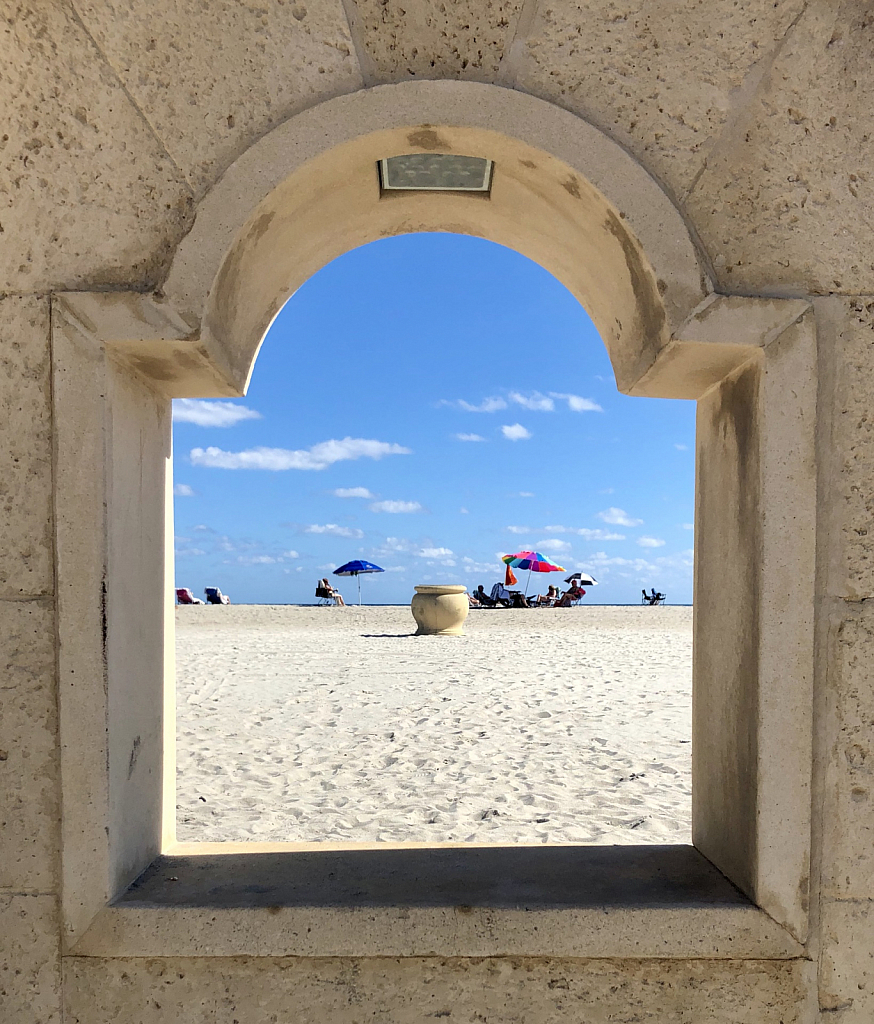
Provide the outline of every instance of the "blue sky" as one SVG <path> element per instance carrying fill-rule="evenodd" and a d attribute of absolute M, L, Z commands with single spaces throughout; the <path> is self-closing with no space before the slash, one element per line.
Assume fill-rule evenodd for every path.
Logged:
<path fill-rule="evenodd" d="M 446 234 L 418 234 L 386 239 L 349 252 L 322 269 L 289 299 L 262 345 L 247 398 L 229 401 L 174 401 L 176 583 L 201 594 L 205 585 L 218 585 L 237 603 L 310 603 L 317 578 L 349 559 L 367 558 L 388 571 L 362 579 L 363 596 L 374 603 L 408 603 L 416 583 L 453 582 L 489 586 L 504 575 L 499 555 L 535 547 L 569 571 L 585 570 L 600 581 L 586 596 L 593 603 L 637 603 L 642 586 L 666 590 L 672 603 L 691 603 L 694 488 L 694 402 L 623 397 L 617 392 L 607 352 L 586 312 L 566 289 L 541 267 L 513 251 L 480 239 Z M 532 576 L 532 590 L 543 592 L 560 574 Z M 349 598 L 355 591 L 354 580 L 333 580 Z"/>

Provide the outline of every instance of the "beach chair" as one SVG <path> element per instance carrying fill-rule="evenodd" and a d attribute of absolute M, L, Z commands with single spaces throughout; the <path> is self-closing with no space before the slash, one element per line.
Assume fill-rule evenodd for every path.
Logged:
<path fill-rule="evenodd" d="M 217 605 L 230 605 L 230 600 L 227 595 L 223 595 L 218 587 L 207 587 L 204 592 L 208 604 Z"/>
<path fill-rule="evenodd" d="M 188 588 L 176 588 L 175 591 L 177 603 L 181 605 L 202 605 L 205 603 L 194 596 L 192 591 Z"/>
<path fill-rule="evenodd" d="M 320 581 L 315 590 L 315 596 L 317 599 L 317 605 L 326 605 L 333 604 L 333 592 L 322 586 Z"/>

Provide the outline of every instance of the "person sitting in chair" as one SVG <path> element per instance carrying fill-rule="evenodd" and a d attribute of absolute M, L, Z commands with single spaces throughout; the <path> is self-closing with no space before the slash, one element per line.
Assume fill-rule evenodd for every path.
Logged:
<path fill-rule="evenodd" d="M 565 592 L 557 603 L 556 607 L 570 607 L 575 601 L 579 600 L 585 595 L 585 591 L 581 588 L 576 580 L 573 580 L 569 590 Z"/>
<path fill-rule="evenodd" d="M 539 606 L 546 606 L 551 607 L 559 600 L 559 593 L 558 588 L 554 585 L 549 585 L 547 595 L 538 595 L 536 598 L 536 604 Z"/>
<path fill-rule="evenodd" d="M 480 584 L 473 594 L 474 599 L 483 607 L 493 608 L 497 605 L 497 601 L 493 600 L 484 590 L 484 586 Z"/>
<path fill-rule="evenodd" d="M 323 578 L 321 581 L 321 589 L 327 592 L 326 596 L 334 600 L 335 606 L 345 607 L 345 602 L 341 594 L 333 588 L 327 578 Z"/>

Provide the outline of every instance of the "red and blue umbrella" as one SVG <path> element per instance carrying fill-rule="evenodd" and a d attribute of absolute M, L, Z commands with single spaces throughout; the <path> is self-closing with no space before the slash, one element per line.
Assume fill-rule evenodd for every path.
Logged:
<path fill-rule="evenodd" d="M 343 576 L 356 576 L 358 579 L 358 586 L 359 606 L 361 603 L 360 574 L 384 572 L 384 569 L 372 563 L 362 560 L 353 560 L 342 565 L 332 572 L 334 575 Z"/>
<path fill-rule="evenodd" d="M 529 571 L 529 575 L 526 581 L 526 597 L 531 572 L 542 572 L 565 571 L 563 567 L 550 562 L 544 555 L 535 551 L 525 551 L 503 556 L 502 561 L 510 567 Z"/>

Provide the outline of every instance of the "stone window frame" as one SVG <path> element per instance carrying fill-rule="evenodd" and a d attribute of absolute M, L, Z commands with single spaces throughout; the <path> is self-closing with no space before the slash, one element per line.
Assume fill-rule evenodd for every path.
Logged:
<path fill-rule="evenodd" d="M 791 958 L 801 955 L 806 938 L 809 853 L 816 471 L 813 430 L 816 410 L 816 332 L 812 309 L 805 300 L 716 295 L 682 218 L 646 172 L 605 136 L 574 116 L 520 93 L 467 83 L 430 82 L 383 87 L 325 103 L 271 132 L 233 165 L 201 205 L 193 230 L 180 247 L 162 294 L 61 292 L 53 297 L 52 319 L 65 945 L 75 955 L 525 955 Z M 697 398 L 693 744 L 693 848 L 569 848 L 563 856 L 540 846 L 525 853 L 403 845 L 376 851 L 354 844 L 178 844 L 175 840 L 175 719 L 170 398 L 244 394 L 261 339 L 287 294 L 333 255 L 385 232 L 462 229 L 513 245 L 540 261 L 584 301 L 608 346 L 620 389 L 630 394 Z M 517 217 L 501 215 L 500 175 L 491 201 L 463 207 L 466 196 L 408 196 L 372 209 L 367 191 L 341 193 L 372 170 L 374 153 L 404 152 L 413 144 L 495 156 L 506 171 L 516 160 L 520 190 L 547 179 L 555 186 L 538 208 L 539 185 L 527 194 L 537 212 L 516 235 Z M 290 210 L 309 180 L 324 183 L 332 162 L 339 177 L 326 205 Z M 283 237 L 293 255 L 270 279 L 266 261 Z M 485 862 L 507 882 L 498 894 L 481 873 Z M 725 565 L 738 566 L 738 587 L 724 587 Z M 592 250 L 611 276 L 597 280 Z"/>

